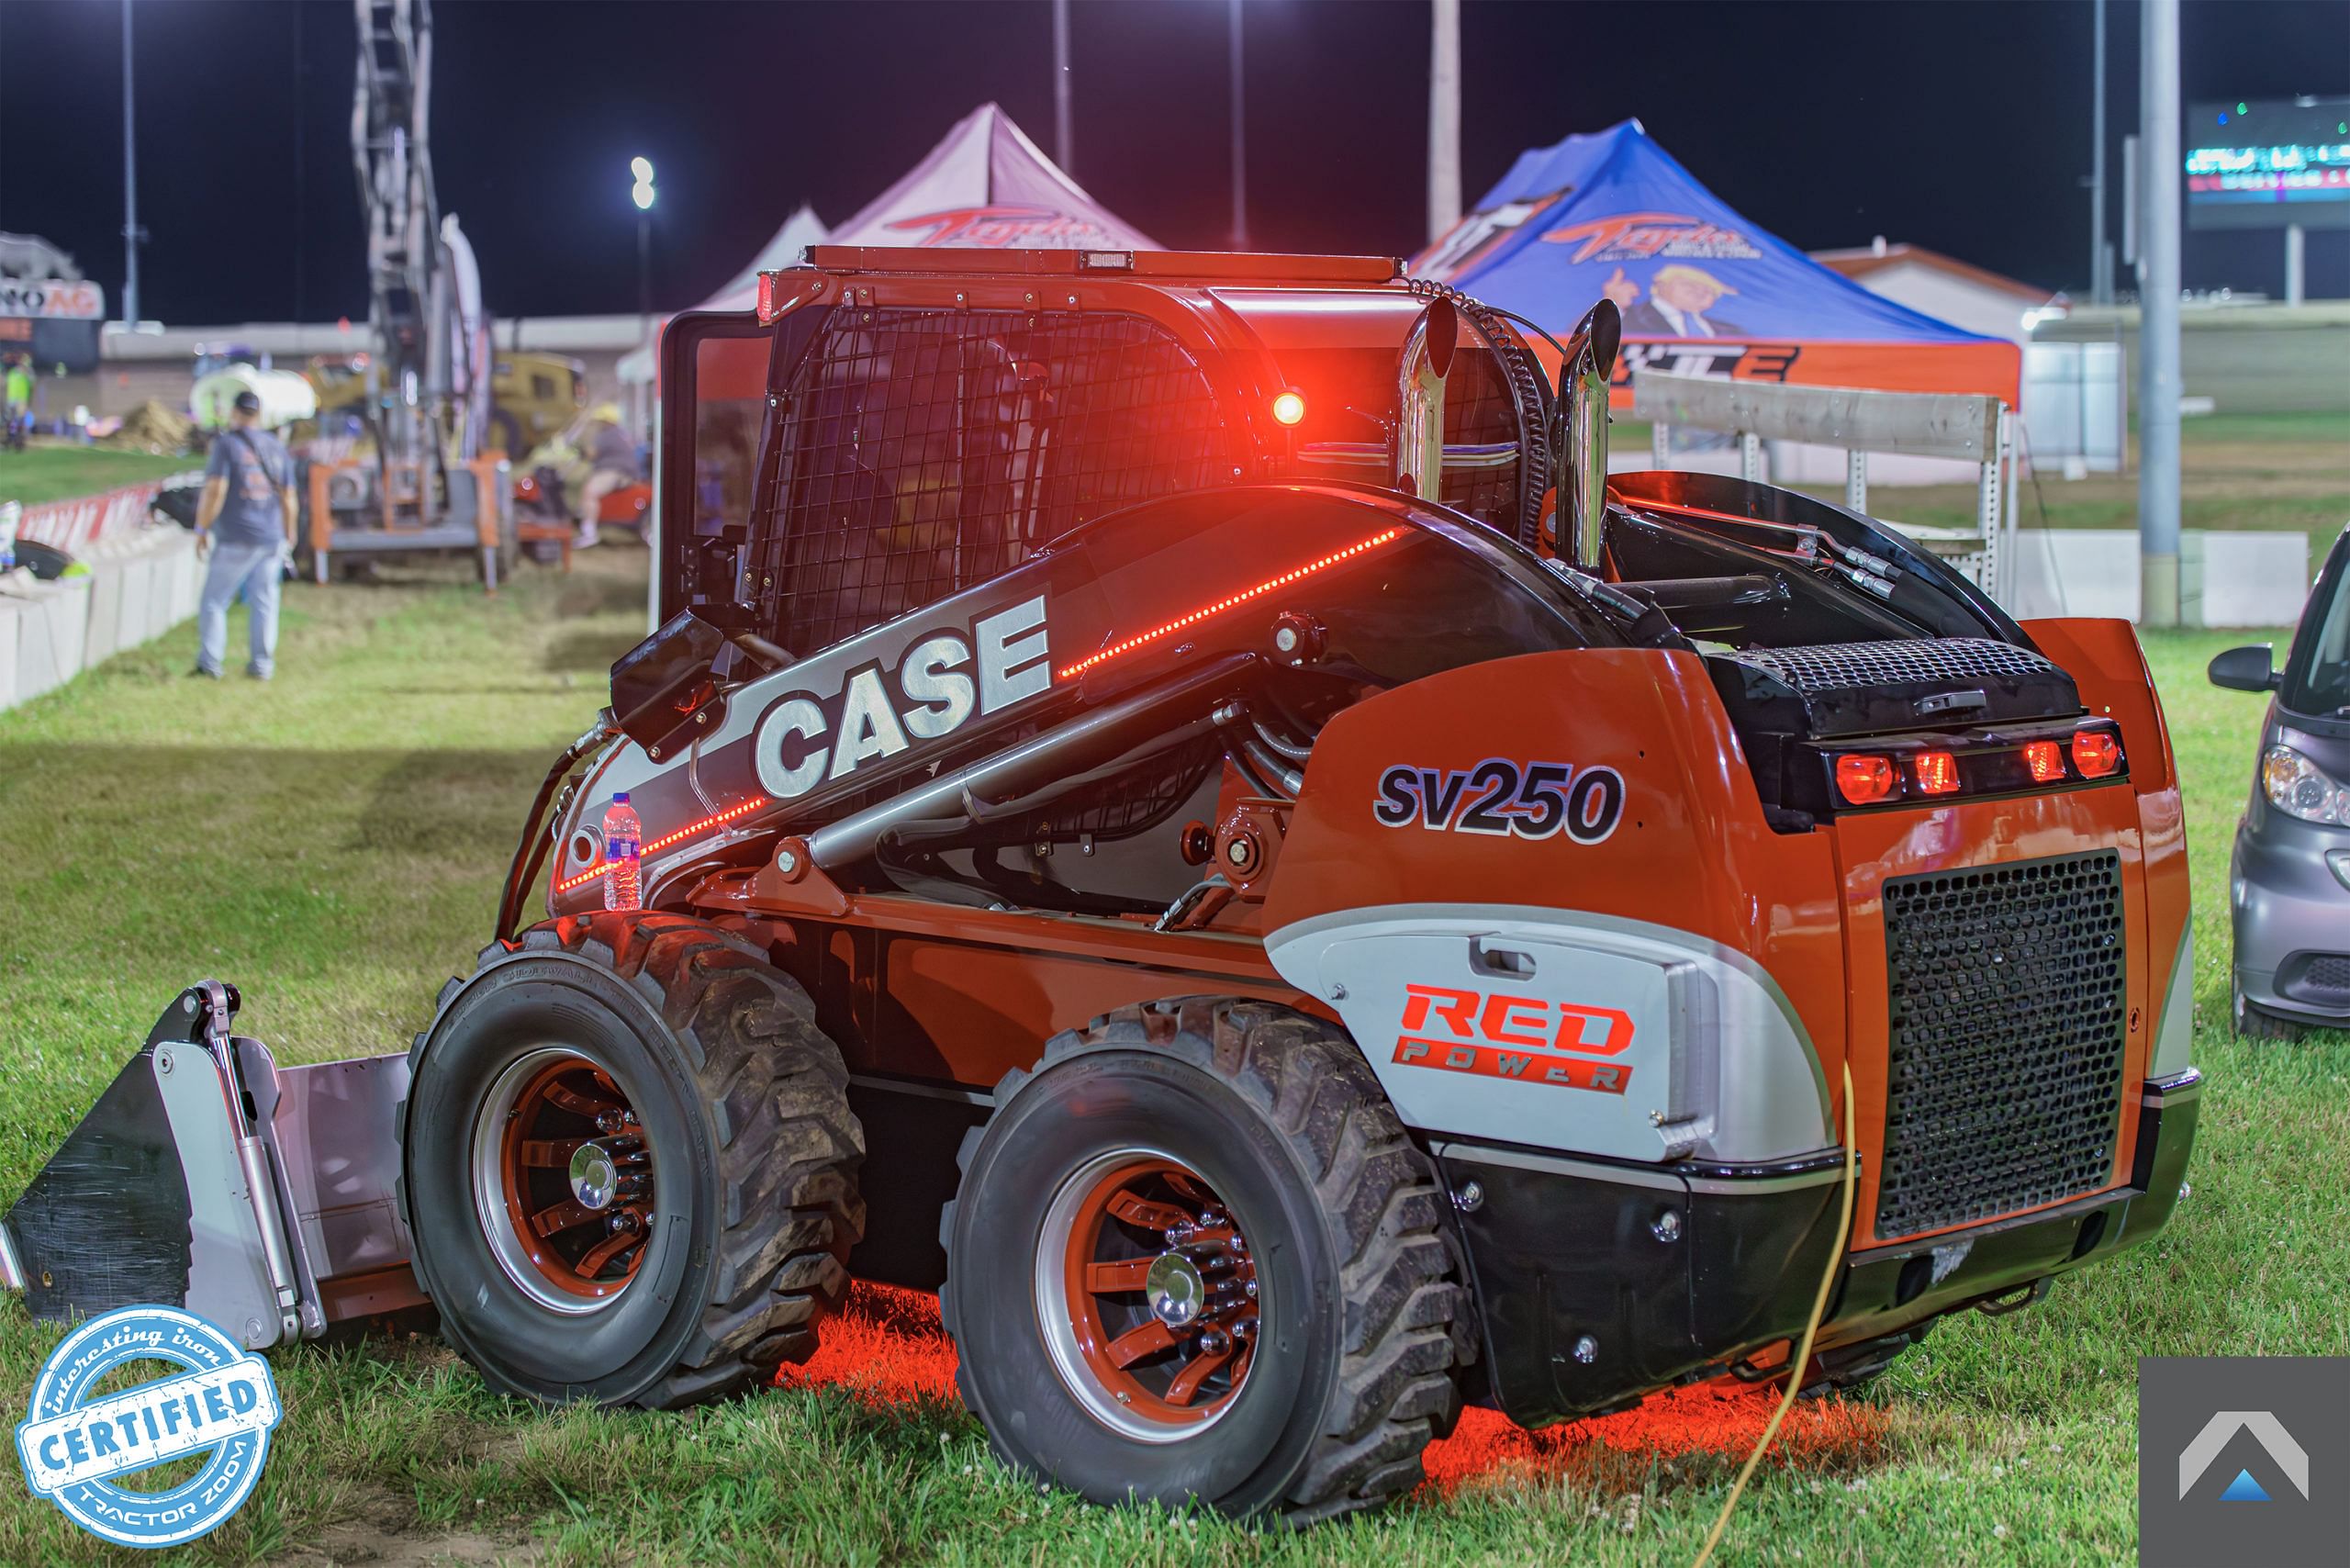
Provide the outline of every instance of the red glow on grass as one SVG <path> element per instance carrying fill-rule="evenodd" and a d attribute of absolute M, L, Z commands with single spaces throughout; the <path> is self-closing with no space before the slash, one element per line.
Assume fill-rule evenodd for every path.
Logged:
<path fill-rule="evenodd" d="M 1700 1454 L 1735 1467 L 1760 1437 L 1781 1394 L 1776 1386 L 1709 1383 L 1660 1393 L 1630 1411 L 1529 1432 L 1490 1408 L 1465 1409 L 1451 1437 L 1428 1446 L 1424 1461 L 1430 1482 L 1447 1492 L 1464 1483 L 1514 1476 L 1541 1478 L 1614 1468 L 1627 1455 L 1639 1462 Z M 783 1386 L 836 1386 L 878 1406 L 930 1400 L 956 1400 L 957 1350 L 940 1324 L 937 1298 L 930 1294 L 858 1281 L 843 1314 L 823 1325 L 819 1351 L 805 1365 L 783 1367 L 777 1382 Z M 1883 1455 L 1886 1417 L 1874 1406 L 1833 1400 L 1798 1402 L 1781 1429 L 1767 1463 L 1790 1462 L 1801 1467 L 1848 1470 Z"/>

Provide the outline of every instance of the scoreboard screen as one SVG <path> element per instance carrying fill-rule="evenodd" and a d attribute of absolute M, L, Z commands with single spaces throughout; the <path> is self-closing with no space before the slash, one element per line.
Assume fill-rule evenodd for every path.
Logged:
<path fill-rule="evenodd" d="M 2350 228 L 2350 97 L 2305 98 L 2199 104 L 2189 111 L 2184 163 L 2188 223 L 2194 229 L 2278 229 L 2293 223 L 2311 228 Z"/>

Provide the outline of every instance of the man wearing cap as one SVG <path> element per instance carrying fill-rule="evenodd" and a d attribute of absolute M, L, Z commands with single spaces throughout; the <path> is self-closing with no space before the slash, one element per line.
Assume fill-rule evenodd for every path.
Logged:
<path fill-rule="evenodd" d="M 220 678 L 226 645 L 228 609 L 241 588 L 251 615 L 249 675 L 263 681 L 272 678 L 277 637 L 281 566 L 297 513 L 292 457 L 275 436 L 259 428 L 260 399 L 248 388 L 236 395 L 229 423 L 212 443 L 196 522 L 199 552 L 209 549 L 209 566 L 197 607 L 199 646 L 194 675 Z"/>

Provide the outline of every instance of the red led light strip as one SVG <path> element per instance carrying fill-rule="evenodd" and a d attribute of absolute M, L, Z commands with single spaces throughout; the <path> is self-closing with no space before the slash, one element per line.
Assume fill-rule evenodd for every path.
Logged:
<path fill-rule="evenodd" d="M 1402 537 L 1403 529 L 1388 529 L 1348 548 L 1312 562 L 1144 633 L 1121 641 L 1058 671 L 1057 678 L 1065 681 L 1093 666 L 1309 576 Z"/>
<path fill-rule="evenodd" d="M 765 796 L 756 796 L 643 845 L 640 856 L 649 856 L 711 828 L 730 822 L 770 802 Z M 559 894 L 601 878 L 611 867 L 607 860 L 555 883 L 554 891 Z"/>

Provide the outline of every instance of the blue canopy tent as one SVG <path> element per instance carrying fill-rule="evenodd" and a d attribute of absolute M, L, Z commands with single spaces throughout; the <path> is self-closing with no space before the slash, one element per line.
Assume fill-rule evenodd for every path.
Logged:
<path fill-rule="evenodd" d="M 1976 336 L 1863 290 L 1729 209 L 1645 133 L 1637 120 L 1628 120 L 1603 131 L 1527 151 L 1472 211 L 1416 257 L 1411 269 L 1530 319 L 1561 338 L 1603 295 L 1624 310 L 1624 352 L 1618 360 L 1617 398 L 1628 402 L 1630 371 L 1640 364 L 1686 374 L 1846 387 L 1990 395 L 2014 408 L 2020 401 L 2021 354 L 2013 342 Z"/>

